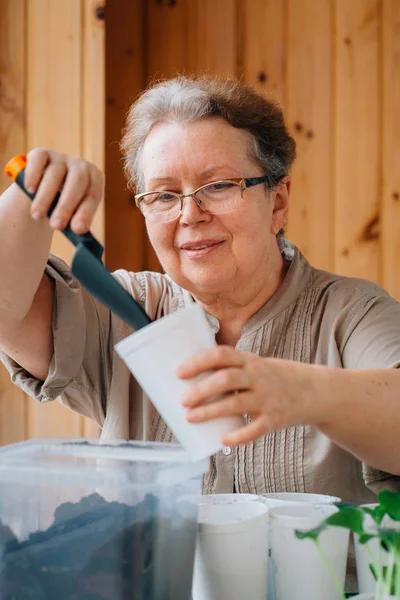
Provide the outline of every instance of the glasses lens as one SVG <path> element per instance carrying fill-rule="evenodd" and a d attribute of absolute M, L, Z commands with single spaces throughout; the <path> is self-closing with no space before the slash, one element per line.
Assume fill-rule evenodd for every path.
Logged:
<path fill-rule="evenodd" d="M 196 198 L 201 204 L 201 208 L 206 211 L 213 214 L 221 214 L 233 211 L 239 203 L 241 198 L 241 189 L 239 183 L 228 181 L 218 181 L 207 185 L 200 189 L 196 194 Z"/>
<path fill-rule="evenodd" d="M 178 216 L 180 209 L 180 201 L 179 196 L 169 192 L 156 192 L 147 194 L 140 199 L 140 208 L 143 214 L 149 221 L 158 222 L 162 222 L 172 220 Z"/>

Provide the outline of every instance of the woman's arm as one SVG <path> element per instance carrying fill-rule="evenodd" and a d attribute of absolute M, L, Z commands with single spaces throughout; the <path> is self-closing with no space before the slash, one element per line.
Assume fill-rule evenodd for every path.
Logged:
<path fill-rule="evenodd" d="M 178 377 L 190 378 L 206 371 L 215 371 L 210 376 L 193 385 L 184 397 L 184 405 L 188 407 L 188 418 L 192 423 L 230 415 L 249 414 L 252 422 L 235 432 L 225 435 L 223 443 L 229 445 L 246 443 L 270 432 L 299 424 L 306 424 L 315 426 L 336 443 L 373 467 L 400 476 L 400 371 L 396 369 L 356 370 L 341 369 L 276 359 L 263 358 L 225 346 L 221 346 L 205 352 L 185 362 L 178 370 Z M 204 400 L 217 394 L 224 394 L 222 399 L 206 405 L 200 405 Z"/>
<path fill-rule="evenodd" d="M 53 300 L 53 286 L 44 273 L 54 229 L 63 229 L 72 219 L 71 226 L 79 234 L 87 231 L 103 193 L 103 175 L 95 166 L 81 159 L 50 150 L 38 148 L 28 153 L 25 174 L 25 187 L 37 196 L 32 203 L 16 184 L 11 185 L 0 197 L 0 349 L 37 378 L 42 380 L 46 378 L 53 350 L 51 328 Z M 50 223 L 46 216 L 56 194 L 62 187 L 62 192 Z"/>

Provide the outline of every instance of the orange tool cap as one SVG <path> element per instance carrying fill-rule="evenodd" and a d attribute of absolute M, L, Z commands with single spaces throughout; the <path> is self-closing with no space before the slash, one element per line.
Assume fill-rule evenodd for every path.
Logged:
<path fill-rule="evenodd" d="M 26 155 L 22 154 L 14 157 L 8 162 L 5 168 L 5 174 L 10 177 L 12 177 L 14 182 L 20 171 L 26 167 L 27 162 Z"/>

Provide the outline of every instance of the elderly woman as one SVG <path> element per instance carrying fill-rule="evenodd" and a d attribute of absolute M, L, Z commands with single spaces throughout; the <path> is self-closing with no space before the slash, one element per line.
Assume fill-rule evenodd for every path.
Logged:
<path fill-rule="evenodd" d="M 239 82 L 206 78 L 179 78 L 158 84 L 145 92 L 130 110 L 122 144 L 128 178 L 137 191 L 136 202 L 145 217 L 148 236 L 166 273 L 116 271 L 115 277 L 155 320 L 195 300 L 204 308 L 219 345 L 182 364 L 177 375 L 187 379 L 205 371 L 214 371 L 182 397 L 190 421 L 197 422 L 225 415 L 246 414 L 246 426 L 224 437 L 224 450 L 210 460 L 210 471 L 204 482 L 204 492 L 249 492 L 294 491 L 332 494 L 358 502 L 369 502 L 380 488 L 400 488 L 400 458 L 399 447 L 400 399 L 400 305 L 377 285 L 364 280 L 346 278 L 315 269 L 283 235 L 290 195 L 290 168 L 295 156 L 295 142 L 287 133 L 280 108 Z M 1 246 L 0 337 L 1 356 L 15 383 L 42 403 L 59 398 L 62 403 L 100 423 L 103 439 L 124 438 L 169 441 L 174 437 L 115 352 L 113 346 L 132 330 L 86 293 L 59 258 L 48 256 L 53 229 L 62 229 L 69 221 L 77 234 L 87 232 L 103 193 L 103 176 L 93 164 L 46 148 L 29 152 L 25 183 L 37 196 L 32 204 L 14 184 L 2 195 L 0 207 Z M 45 216 L 56 193 L 62 186 L 62 195 L 49 223 Z M 219 393 L 222 399 L 205 406 L 204 399 Z"/>

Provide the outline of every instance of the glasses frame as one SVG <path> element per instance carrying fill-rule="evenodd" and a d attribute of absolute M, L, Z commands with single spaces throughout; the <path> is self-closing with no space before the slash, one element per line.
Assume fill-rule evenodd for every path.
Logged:
<path fill-rule="evenodd" d="M 182 214 L 183 208 L 183 202 L 185 198 L 192 197 L 200 209 L 207 214 L 213 214 L 203 208 L 201 201 L 195 197 L 198 192 L 212 184 L 225 183 L 232 183 L 240 187 L 242 197 L 245 189 L 264 183 L 268 183 L 271 177 L 267 176 L 259 176 L 261 177 L 243 178 L 233 178 L 225 179 L 209 182 L 201 186 L 189 194 L 172 192 L 168 190 L 153 191 L 141 193 L 134 196 L 135 202 L 136 205 L 143 214 L 140 204 L 142 199 L 147 195 L 167 193 L 179 198 L 180 204 L 180 209 L 176 217 L 173 218 L 166 221 L 159 221 L 162 222 L 167 222 L 175 220 Z M 281 179 L 279 179 L 275 185 L 281 184 Z M 228 214 L 226 213 L 218 213 L 221 214 Z M 143 215 L 149 220 L 147 216 Z"/>

